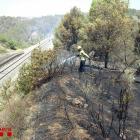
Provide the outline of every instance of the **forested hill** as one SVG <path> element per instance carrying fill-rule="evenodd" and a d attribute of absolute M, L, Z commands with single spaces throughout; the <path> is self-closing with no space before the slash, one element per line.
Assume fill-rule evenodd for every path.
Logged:
<path fill-rule="evenodd" d="M 36 18 L 32 18 L 14 17 L 4 16 L 0 17 L 0 42 L 4 47 L 14 49 L 27 47 L 27 46 L 35 43 L 39 41 L 39 39 L 43 39 L 49 33 L 51 33 L 61 20 L 63 16 L 61 15 L 56 15 L 54 16 L 47 16 Z"/>
<path fill-rule="evenodd" d="M 140 14 L 140 10 L 133 9 L 129 8 L 126 13 L 127 15 L 132 16 L 138 16 Z"/>

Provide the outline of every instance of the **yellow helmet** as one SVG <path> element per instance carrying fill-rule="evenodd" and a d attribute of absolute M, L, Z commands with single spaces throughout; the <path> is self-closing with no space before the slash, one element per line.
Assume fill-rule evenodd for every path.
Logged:
<path fill-rule="evenodd" d="M 81 46 L 79 46 L 78 45 L 77 50 L 80 50 L 81 48 Z"/>

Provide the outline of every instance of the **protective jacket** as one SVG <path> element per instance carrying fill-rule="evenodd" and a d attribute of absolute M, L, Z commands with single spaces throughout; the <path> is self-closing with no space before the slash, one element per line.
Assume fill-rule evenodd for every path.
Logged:
<path fill-rule="evenodd" d="M 87 56 L 88 59 L 90 57 L 83 51 L 85 50 L 81 50 L 80 53 L 80 60 L 83 61 L 81 60 L 85 61 Z"/>

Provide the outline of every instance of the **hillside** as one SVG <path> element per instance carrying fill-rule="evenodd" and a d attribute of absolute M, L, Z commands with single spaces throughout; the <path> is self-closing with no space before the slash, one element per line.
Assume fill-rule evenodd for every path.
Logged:
<path fill-rule="evenodd" d="M 121 119 L 119 115 L 120 103 L 118 103 L 122 84 L 121 82 L 113 82 L 113 80 L 108 77 L 118 74 L 115 72 L 100 71 L 97 69 L 92 69 L 92 75 L 82 75 L 81 79 L 78 78 L 77 66 L 70 69 L 70 67 L 66 67 L 61 74 L 55 77 L 51 80 L 47 82 L 27 96 L 21 100 L 17 99 L 19 98 L 15 93 L 14 97 L 14 101 L 19 100 L 9 108 L 9 112 L 5 111 L 1 112 L 1 125 L 11 127 L 15 138 L 25 140 L 57 140 L 55 139 L 64 140 L 104 140 L 106 136 L 111 139 L 119 140 L 122 138 L 118 135 L 120 126 L 119 127 L 119 122 Z M 139 89 L 139 83 L 135 83 L 134 90 L 135 94 L 135 98 L 133 98 L 129 104 L 128 114 L 125 125 L 126 131 L 124 137 L 124 139 L 130 140 L 135 139 L 139 139 L 140 134 L 139 127 L 140 123 L 139 119 L 140 115 L 139 108 L 140 107 L 139 102 L 140 98 Z M 91 72 L 91 69 L 87 68 L 87 73 Z M 8 113 L 6 117 L 2 117 L 6 113 Z M 123 124 L 120 132 L 123 132 Z"/>
<path fill-rule="evenodd" d="M 8 17 L 4 16 L 0 17 L 0 42 L 3 46 L 3 47 L 15 50 L 15 49 L 24 48 L 30 45 L 34 44 L 38 42 L 42 39 L 44 39 L 47 35 L 51 33 L 61 20 L 63 16 L 61 15 L 57 15 L 53 16 L 47 16 L 36 18 L 31 18 L 33 19 L 28 18 L 16 17 L 18 18 L 12 17 Z"/>
<path fill-rule="evenodd" d="M 11 139 L 17 140 L 21 139 L 22 140 L 140 140 L 140 112 L 139 110 L 140 106 L 139 102 L 140 98 L 139 90 L 140 73 L 140 23 L 129 16 L 125 15 L 128 10 L 128 3 L 124 0 L 120 1 L 104 0 L 97 1 L 93 0 L 88 14 L 83 14 L 79 8 L 75 7 L 72 8 L 69 13 L 65 14 L 60 23 L 54 30 L 53 49 L 44 50 L 39 47 L 32 51 L 29 63 L 25 63 L 20 69 L 17 78 L 7 81 L 0 89 L 0 121 L 2 126 L 10 128 L 12 135 Z M 28 37 L 29 42 L 33 43 L 33 37 L 37 36 L 38 32 L 36 26 L 33 26 L 32 31 L 32 35 Z M 5 135 L 2 139 L 4 140 L 10 138 Z M 42 19 L 34 24 L 40 23 Z M 27 19 L 22 19 L 23 21 L 27 21 Z"/>

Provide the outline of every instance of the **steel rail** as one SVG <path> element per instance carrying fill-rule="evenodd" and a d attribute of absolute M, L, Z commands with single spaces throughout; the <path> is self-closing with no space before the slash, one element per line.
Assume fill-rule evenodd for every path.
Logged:
<path fill-rule="evenodd" d="M 23 58 L 33 51 L 32 50 L 20 58 L 20 59 L 19 59 L 1 71 L 0 71 L 1 74 L 3 72 L 16 63 L 16 62 L 20 61 Z M 47 41 L 45 41 L 45 43 L 43 42 L 42 44 L 39 45 L 42 45 L 43 44 L 43 47 Z M 38 46 L 36 47 L 37 48 Z M 43 43 L 44 43 L 44 44 Z M 34 48 L 35 49 L 35 48 Z"/>
<path fill-rule="evenodd" d="M 10 73 L 20 65 L 27 60 L 30 56 L 27 57 L 27 58 L 22 61 L 22 62 L 17 65 L 11 70 L 5 74 L 5 75 L 0 78 L 0 80 L 4 78 L 4 77 Z M 1 74 L 3 72 L 15 64 L 20 60 L 26 56 L 34 50 L 32 50 L 25 55 L 13 63 L 9 66 L 4 69 L 5 70 L 0 71 Z M 38 47 L 39 47 L 39 45 L 42 45 L 42 47 L 46 45 L 48 42 L 48 38 L 47 40 L 43 42 L 43 43 L 38 45 L 38 46 L 34 48 L 34 49 Z"/>
<path fill-rule="evenodd" d="M 24 60 L 11 70 L 2 77 L 1 76 L 0 80 L 4 78 L 4 77 L 10 73 L 20 65 L 26 60 L 30 57 L 31 56 L 28 57 Z"/>

